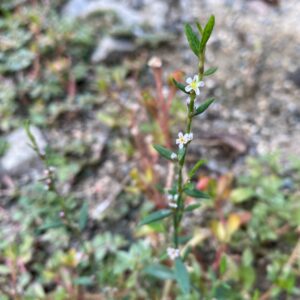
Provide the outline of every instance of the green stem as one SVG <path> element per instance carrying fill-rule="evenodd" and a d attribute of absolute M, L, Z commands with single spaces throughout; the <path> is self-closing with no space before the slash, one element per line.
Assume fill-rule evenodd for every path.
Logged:
<path fill-rule="evenodd" d="M 199 79 L 202 80 L 203 80 L 204 72 L 205 56 L 205 49 L 204 52 L 200 54 L 199 61 L 200 59 L 199 64 Z"/>
<path fill-rule="evenodd" d="M 178 244 L 179 244 L 178 240 L 179 230 L 180 225 L 183 215 L 184 210 L 183 191 L 183 168 L 185 161 L 186 154 L 188 146 L 188 144 L 184 146 L 185 148 L 185 154 L 183 158 L 179 161 L 178 177 L 178 181 L 177 190 L 178 196 L 177 207 L 175 212 L 173 216 L 174 234 L 174 242 L 175 248 L 178 248 Z M 191 131 L 192 120 L 192 116 L 194 108 L 194 102 L 196 97 L 195 93 L 191 93 L 190 96 L 190 103 L 188 109 L 188 117 L 186 129 L 186 133 L 190 133 Z"/>
<path fill-rule="evenodd" d="M 173 236 L 175 248 L 178 248 L 178 232 L 177 217 L 177 213 L 174 213 L 173 216 L 173 222 L 174 232 L 174 236 Z"/>

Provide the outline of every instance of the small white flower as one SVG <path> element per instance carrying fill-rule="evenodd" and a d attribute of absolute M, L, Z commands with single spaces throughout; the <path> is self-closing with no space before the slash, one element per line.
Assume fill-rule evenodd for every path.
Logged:
<path fill-rule="evenodd" d="M 172 161 L 173 160 L 177 159 L 177 154 L 173 152 L 170 157 L 171 157 Z"/>
<path fill-rule="evenodd" d="M 84 253 L 80 252 L 76 252 L 75 256 L 77 263 L 78 263 L 84 259 L 86 258 Z"/>
<path fill-rule="evenodd" d="M 175 248 L 168 247 L 167 250 L 167 254 L 171 260 L 175 260 L 176 258 L 180 256 L 180 250 Z"/>
<path fill-rule="evenodd" d="M 171 201 L 177 201 L 179 197 L 179 195 L 177 194 L 168 194 L 168 200 Z"/>
<path fill-rule="evenodd" d="M 168 205 L 169 207 L 173 208 L 177 208 L 178 207 L 177 203 L 173 202 L 169 202 Z"/>
<path fill-rule="evenodd" d="M 54 166 L 50 166 L 49 169 L 50 172 L 55 172 L 55 167 Z"/>
<path fill-rule="evenodd" d="M 178 144 L 179 148 L 182 149 L 184 145 L 189 141 L 187 141 L 187 137 L 186 133 L 184 136 L 182 132 L 179 132 L 178 137 L 178 139 L 176 139 L 176 144 Z"/>
<path fill-rule="evenodd" d="M 148 62 L 148 66 L 152 68 L 161 68 L 162 66 L 162 62 L 160 58 L 155 56 L 151 58 Z"/>
<path fill-rule="evenodd" d="M 168 196 L 167 197 L 169 202 L 168 203 L 169 207 L 173 208 L 177 208 L 178 207 L 177 202 L 177 201 L 179 197 L 179 195 L 177 194 L 168 194 Z"/>
<path fill-rule="evenodd" d="M 200 87 L 202 87 L 204 86 L 204 82 L 199 80 L 199 76 L 197 75 L 195 75 L 193 79 L 191 77 L 187 78 L 186 83 L 189 84 L 185 87 L 185 91 L 187 92 L 191 92 L 192 90 L 197 94 L 195 95 L 200 95 Z"/>
<path fill-rule="evenodd" d="M 191 132 L 187 134 L 187 138 L 188 142 L 192 141 L 193 139 L 193 133 Z"/>

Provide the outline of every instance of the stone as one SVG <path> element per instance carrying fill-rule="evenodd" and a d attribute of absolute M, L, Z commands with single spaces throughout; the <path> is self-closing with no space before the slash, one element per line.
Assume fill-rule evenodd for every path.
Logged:
<path fill-rule="evenodd" d="M 294 83 L 299 89 L 300 87 L 300 68 L 297 68 L 297 70 L 295 72 L 291 73 L 288 74 L 288 79 Z"/>
<path fill-rule="evenodd" d="M 39 159 L 36 154 L 29 145 L 30 145 L 30 141 L 24 129 L 21 128 L 14 131 L 8 135 L 5 139 L 9 145 L 7 150 L 0 160 L 0 174 L 19 175 L 26 173 L 28 169 L 34 167 L 39 163 Z M 31 131 L 41 151 L 44 151 L 47 145 L 47 143 L 40 129 L 36 128 L 38 127 L 31 126 Z"/>
<path fill-rule="evenodd" d="M 97 13 L 101 14 L 109 12 L 113 12 L 122 25 L 129 28 L 140 28 L 147 25 L 156 31 L 160 31 L 165 26 L 168 19 L 167 15 L 170 7 L 167 2 L 152 1 L 140 6 L 140 10 L 130 8 L 129 5 L 120 1 L 108 0 L 70 0 L 63 9 L 63 16 L 70 18 L 85 18 Z"/>
<path fill-rule="evenodd" d="M 160 31 L 161 30 L 165 27 L 167 20 L 167 16 L 169 9 L 168 3 L 165 2 L 167 1 L 152 1 L 147 5 L 145 5 L 145 7 L 143 11 L 143 23 L 151 27 L 156 31 Z"/>
<path fill-rule="evenodd" d="M 91 59 L 93 63 L 106 61 L 111 62 L 112 62 L 120 58 L 121 55 L 128 54 L 134 52 L 137 48 L 137 46 L 132 42 L 128 40 L 114 38 L 107 36 L 102 39 L 99 43 L 94 52 Z"/>
<path fill-rule="evenodd" d="M 63 15 L 64 17 L 75 18 L 80 17 L 85 10 L 88 5 L 88 2 L 90 1 L 84 0 L 72 0 L 68 2 L 63 9 Z"/>
<path fill-rule="evenodd" d="M 103 0 L 92 1 L 84 0 L 72 0 L 63 8 L 63 16 L 71 18 L 86 18 L 90 15 L 96 13 L 100 13 L 113 12 L 117 17 L 122 24 L 129 27 L 132 26 L 141 25 L 143 22 L 143 17 L 137 12 L 131 9 L 126 5 L 119 2 Z"/>
<path fill-rule="evenodd" d="M 90 207 L 90 215 L 92 219 L 97 220 L 101 220 L 104 216 L 106 211 L 111 207 L 113 203 L 116 199 L 118 195 L 122 190 L 122 184 L 121 184 L 117 181 L 111 177 L 107 176 L 104 176 L 98 180 L 93 188 L 92 187 L 93 193 L 97 193 L 97 198 L 102 200 L 100 201 L 102 202 L 93 203 Z"/>
<path fill-rule="evenodd" d="M 103 38 L 99 43 L 91 57 L 92 62 L 96 63 L 101 62 L 113 62 L 123 56 L 122 55 L 134 52 L 140 46 L 147 46 L 156 47 L 163 43 L 168 43 L 174 40 L 174 36 L 165 30 L 166 24 L 169 19 L 168 14 L 170 7 L 167 2 L 151 1 L 140 5 L 140 10 L 132 9 L 126 2 L 111 0 L 70 0 L 63 9 L 62 13 L 64 17 L 73 19 L 80 18 L 84 19 L 96 14 L 112 13 L 116 16 L 117 21 L 110 30 L 110 35 Z"/>

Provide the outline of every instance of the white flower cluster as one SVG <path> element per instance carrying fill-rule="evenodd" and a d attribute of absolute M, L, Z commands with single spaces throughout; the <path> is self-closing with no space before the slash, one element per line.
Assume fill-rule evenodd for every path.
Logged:
<path fill-rule="evenodd" d="M 179 196 L 177 195 L 179 194 L 168 194 L 168 198 L 169 204 L 168 202 L 169 207 L 173 208 L 177 208 L 177 201 Z"/>
<path fill-rule="evenodd" d="M 52 166 L 48 167 L 48 168 L 44 170 L 44 174 L 45 178 L 41 179 L 44 180 L 45 184 L 44 189 L 48 191 L 53 183 L 55 168 Z"/>
<path fill-rule="evenodd" d="M 182 132 L 179 132 L 178 137 L 178 139 L 176 139 L 176 144 L 178 144 L 179 149 L 182 149 L 184 145 L 188 143 L 193 140 L 193 134 L 192 132 L 184 134 L 184 136 Z"/>
<path fill-rule="evenodd" d="M 167 254 L 171 260 L 175 260 L 176 258 L 180 256 L 180 250 L 175 248 L 168 247 L 167 250 Z"/>

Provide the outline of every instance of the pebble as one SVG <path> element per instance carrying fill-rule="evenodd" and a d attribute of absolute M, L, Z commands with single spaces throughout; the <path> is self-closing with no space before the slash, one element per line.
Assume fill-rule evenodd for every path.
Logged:
<path fill-rule="evenodd" d="M 31 143 L 24 129 L 21 128 L 14 131 L 8 135 L 5 139 L 9 145 L 8 149 L 0 161 L 0 174 L 19 175 L 23 174 L 28 172 L 28 169 L 37 167 L 41 164 L 37 155 L 30 146 Z M 31 131 L 41 151 L 44 151 L 47 145 L 47 142 L 40 129 L 31 125 Z"/>

